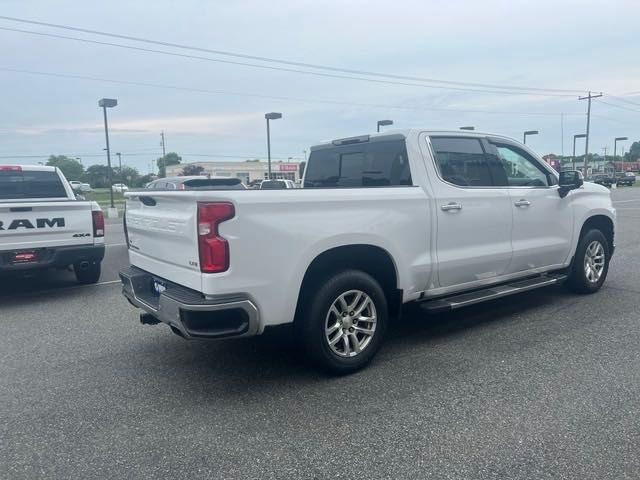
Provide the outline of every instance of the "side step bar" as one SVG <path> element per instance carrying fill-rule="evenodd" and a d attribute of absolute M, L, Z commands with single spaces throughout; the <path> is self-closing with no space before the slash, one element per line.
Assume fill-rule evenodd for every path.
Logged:
<path fill-rule="evenodd" d="M 444 312 L 464 307 L 485 301 L 491 300 L 527 291 L 560 283 L 566 280 L 567 275 L 559 274 L 550 274 L 510 283 L 491 287 L 467 293 L 457 294 L 449 297 L 431 300 L 427 300 L 420 303 L 420 308 L 430 313 L 437 313 Z"/>

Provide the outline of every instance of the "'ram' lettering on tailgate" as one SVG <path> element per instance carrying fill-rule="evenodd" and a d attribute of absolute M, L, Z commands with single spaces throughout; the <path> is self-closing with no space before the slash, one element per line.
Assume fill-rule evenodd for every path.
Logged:
<path fill-rule="evenodd" d="M 65 227 L 65 220 L 62 216 L 58 218 L 40 218 L 36 219 L 36 226 L 28 219 L 14 219 L 9 225 L 6 230 L 15 230 L 19 228 L 28 228 L 26 229 L 53 227 Z M 5 230 L 4 225 L 4 222 L 0 221 L 0 230 Z"/>

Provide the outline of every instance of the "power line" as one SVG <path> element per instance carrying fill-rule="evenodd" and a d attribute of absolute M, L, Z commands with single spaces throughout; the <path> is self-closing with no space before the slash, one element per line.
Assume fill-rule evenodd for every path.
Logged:
<path fill-rule="evenodd" d="M 293 61 L 213 49 L 181 44 L 107 32 L 59 24 L 38 21 L 0 15 L 0 19 L 23 23 L 67 30 L 134 41 L 138 42 L 188 50 L 204 52 L 212 54 L 279 64 L 321 70 L 394 79 L 453 85 L 503 89 L 511 90 L 547 92 L 582 93 L 587 91 L 583 89 L 563 89 L 528 87 L 466 82 L 400 75 L 352 69 Z"/>
<path fill-rule="evenodd" d="M 411 83 L 389 80 L 384 80 L 368 78 L 308 71 L 290 68 L 272 66 L 217 59 L 195 55 L 184 54 L 121 44 L 110 42 L 105 42 L 62 35 L 4 27 L 0 27 L 0 30 L 8 31 L 75 41 L 85 43 L 109 46 L 137 51 L 212 62 L 244 66 L 256 68 L 323 77 L 363 81 L 371 83 L 391 85 L 411 86 L 425 88 L 472 92 L 477 93 L 534 96 L 551 97 L 574 97 L 571 94 L 528 92 L 520 91 L 496 90 L 485 90 L 461 87 L 434 85 Z"/>
<path fill-rule="evenodd" d="M 598 102 L 602 104 L 621 109 L 637 113 L 640 113 L 640 110 L 634 109 L 624 106 L 611 103 L 605 101 L 599 100 Z"/>
<path fill-rule="evenodd" d="M 258 159 L 264 157 L 264 155 L 235 155 L 212 153 L 180 153 L 180 157 L 211 157 L 240 159 L 247 160 Z M 0 159 L 23 159 L 32 158 L 36 159 L 43 158 L 49 158 L 54 154 L 45 154 L 41 155 L 31 154 L 22 154 L 10 155 L 4 154 L 0 155 Z M 87 158 L 104 158 L 106 154 L 76 154 L 63 153 L 54 156 L 65 156 L 72 159 L 76 157 Z M 140 154 L 121 152 L 121 155 L 130 157 L 135 156 L 143 156 L 145 157 L 154 156 L 154 154 Z M 281 160 L 295 159 L 299 157 L 292 156 L 284 157 L 272 157 L 272 159 Z"/>
<path fill-rule="evenodd" d="M 608 97 L 616 100 L 620 102 L 622 102 L 640 107 L 640 103 L 634 102 L 627 99 L 604 92 Z"/>
<path fill-rule="evenodd" d="M 50 154 L 39 155 L 33 154 L 4 154 L 0 155 L 0 158 L 48 158 L 51 156 L 65 156 L 71 158 L 104 158 L 105 154 L 92 154 L 70 153 Z M 144 154 L 140 153 L 132 153 L 122 152 L 122 155 L 131 156 L 149 156 L 156 155 L 153 153 Z"/>
<path fill-rule="evenodd" d="M 268 95 L 252 93 L 232 91 L 204 89 L 152 83 L 113 79 L 82 75 L 37 71 L 0 67 L 0 71 L 81 80 L 95 81 L 135 86 L 176 90 L 207 94 L 235 96 L 288 101 L 307 103 L 375 108 L 409 110 L 414 111 L 442 111 L 464 113 L 474 113 L 503 115 L 544 116 L 555 116 L 560 113 L 509 111 L 496 111 L 476 109 L 458 109 L 438 107 L 415 107 L 403 105 L 397 105 L 353 102 L 328 99 L 314 99 L 298 97 Z M 581 113 L 573 112 L 565 113 L 567 115 L 584 115 Z"/>

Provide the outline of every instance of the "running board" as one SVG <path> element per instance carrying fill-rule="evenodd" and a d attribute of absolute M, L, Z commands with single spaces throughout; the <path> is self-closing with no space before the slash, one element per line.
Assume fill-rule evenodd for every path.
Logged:
<path fill-rule="evenodd" d="M 457 294 L 449 297 L 432 300 L 427 300 L 420 303 L 420 307 L 424 310 L 430 313 L 435 313 L 444 312 L 464 307 L 478 303 L 511 295 L 560 283 L 567 279 L 567 275 L 559 274 L 554 274 L 550 275 L 545 275 L 528 279 L 492 287 L 467 293 Z"/>

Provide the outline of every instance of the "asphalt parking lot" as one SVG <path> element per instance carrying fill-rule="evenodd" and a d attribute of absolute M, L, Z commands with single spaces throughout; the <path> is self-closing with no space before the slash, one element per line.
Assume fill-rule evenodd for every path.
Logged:
<path fill-rule="evenodd" d="M 0 478 L 319 478 L 582 478 L 640 478 L 640 235 L 640 187 L 614 190 L 618 219 L 617 248 L 605 287 L 595 296 L 577 296 L 555 287 L 429 318 L 411 310 L 392 327 L 386 344 L 370 368 L 350 377 L 332 378 L 313 372 L 295 353 L 286 329 L 252 339 L 221 342 L 185 341 L 172 334 L 166 326 L 141 326 L 135 310 L 121 297 L 116 271 L 128 262 L 120 223 L 107 224 L 107 256 L 99 286 L 76 287 L 71 271 L 3 282 L 0 299 L 0 356 Z"/>

